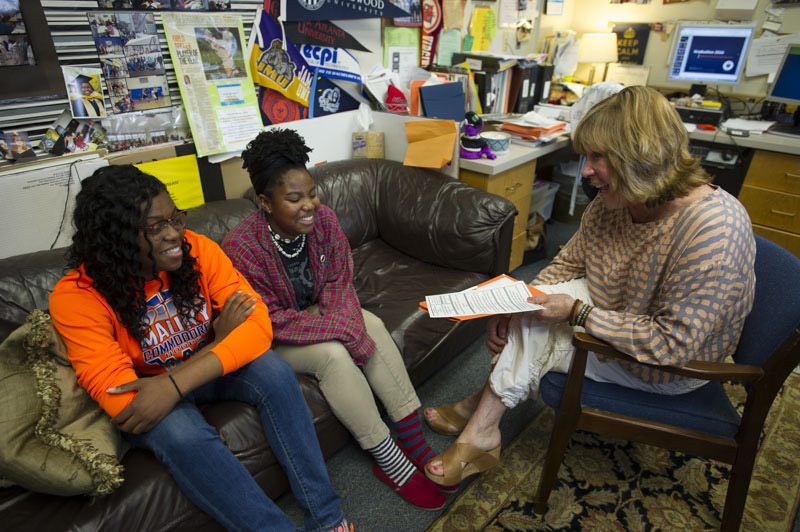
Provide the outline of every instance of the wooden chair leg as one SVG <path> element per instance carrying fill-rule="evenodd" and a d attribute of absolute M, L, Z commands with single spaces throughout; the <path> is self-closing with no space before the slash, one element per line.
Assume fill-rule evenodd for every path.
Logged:
<path fill-rule="evenodd" d="M 588 352 L 584 349 L 577 349 L 572 358 L 566 384 L 563 392 L 560 406 L 557 413 L 547 453 L 541 475 L 534 506 L 535 511 L 540 514 L 545 512 L 550 494 L 563 458 L 566 447 L 578 423 L 581 411 L 580 400 Z"/>
<path fill-rule="evenodd" d="M 540 477 L 540 481 L 534 503 L 535 512 L 541 514 L 546 511 L 548 499 L 554 484 L 568 444 L 577 425 L 578 417 L 575 412 L 566 412 L 562 415 L 559 411 L 556 418 L 545 460 Z"/>

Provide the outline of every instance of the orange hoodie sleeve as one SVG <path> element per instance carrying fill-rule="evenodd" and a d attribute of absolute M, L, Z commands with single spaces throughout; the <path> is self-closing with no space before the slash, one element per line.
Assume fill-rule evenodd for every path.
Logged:
<path fill-rule="evenodd" d="M 238 290 L 257 296 L 256 292 L 247 281 L 233 266 L 230 260 L 216 243 L 206 237 L 187 230 L 185 234 L 188 242 L 192 245 L 192 253 L 198 260 L 198 264 L 202 274 L 201 281 L 203 290 L 206 294 L 216 315 L 222 308 L 226 300 Z M 273 337 L 272 328 L 267 309 L 260 297 L 256 297 L 256 305 L 254 310 L 246 320 L 212 349 L 220 360 L 225 374 L 240 368 L 270 349 Z"/>
<path fill-rule="evenodd" d="M 78 384 L 88 391 L 91 397 L 113 418 L 135 397 L 135 392 L 120 394 L 108 394 L 106 389 L 136 380 L 138 377 L 134 369 L 130 351 L 132 341 L 134 350 L 137 346 L 124 327 L 117 320 L 113 311 L 102 296 L 95 290 L 89 287 L 85 275 L 77 286 L 78 272 L 73 270 L 57 283 L 49 299 L 51 317 L 66 346 L 69 359 L 76 372 Z"/>

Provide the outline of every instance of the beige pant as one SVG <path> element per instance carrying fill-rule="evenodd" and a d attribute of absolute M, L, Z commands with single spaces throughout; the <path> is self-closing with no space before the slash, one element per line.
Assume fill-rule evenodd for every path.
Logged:
<path fill-rule="evenodd" d="M 352 434 L 363 449 L 375 447 L 389 436 L 389 429 L 382 420 L 373 396 L 373 391 L 383 404 L 392 420 L 397 421 L 409 415 L 420 407 L 420 402 L 409 379 L 404 363 L 397 347 L 380 318 L 362 308 L 367 331 L 376 343 L 376 347 L 362 370 L 358 368 L 349 353 L 339 341 L 330 341 L 309 345 L 296 345 L 276 342 L 273 347 L 291 366 L 295 372 L 314 376 L 318 381 L 322 392 L 334 414 Z M 316 304 L 306 310 L 312 314 L 318 314 L 319 310 Z"/>

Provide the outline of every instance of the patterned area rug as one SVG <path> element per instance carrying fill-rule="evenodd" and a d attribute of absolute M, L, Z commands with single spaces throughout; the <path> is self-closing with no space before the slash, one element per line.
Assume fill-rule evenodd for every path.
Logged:
<path fill-rule="evenodd" d="M 540 516 L 533 511 L 533 504 L 555 412 L 546 406 L 534 420 L 502 453 L 501 463 L 472 482 L 428 530 L 444 532 L 482 530 L 498 531 L 573 530 L 633 531 L 644 530 L 718 530 L 728 483 L 729 465 L 719 462 L 685 455 L 642 444 L 626 442 L 579 431 L 574 436 L 567 450 L 545 514 Z M 800 375 L 793 374 L 787 379 L 783 392 L 777 396 L 767 420 L 745 507 L 741 530 L 764 531 L 789 531 L 796 517 L 800 498 Z M 730 398 L 741 405 L 746 397 L 741 385 L 732 385 L 727 387 Z"/>

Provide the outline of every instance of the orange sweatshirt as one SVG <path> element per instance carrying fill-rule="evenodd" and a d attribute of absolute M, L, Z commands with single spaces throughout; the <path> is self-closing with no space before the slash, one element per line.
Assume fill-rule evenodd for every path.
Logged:
<path fill-rule="evenodd" d="M 168 272 L 161 272 L 162 288 L 158 280 L 148 281 L 144 287 L 148 310 L 146 315 L 150 325 L 150 333 L 140 345 L 117 318 L 114 311 L 101 294 L 91 286 L 92 281 L 83 270 L 79 282 L 79 271 L 72 270 L 56 284 L 49 301 L 51 316 L 66 345 L 69 358 L 77 374 L 78 381 L 111 417 L 115 416 L 135 397 L 135 392 L 123 394 L 109 394 L 105 390 L 135 380 L 139 377 L 161 373 L 180 364 L 208 342 L 214 315 L 219 312 L 228 298 L 238 290 L 252 294 L 256 293 L 214 241 L 186 229 L 185 237 L 192 247 L 191 254 L 197 258 L 196 268 L 202 273 L 199 281 L 203 307 L 196 320 L 181 320 L 172 303 Z M 214 347 L 213 351 L 221 362 L 225 374 L 242 367 L 269 349 L 273 335 L 266 306 L 257 298 L 255 310 L 245 321 Z"/>

